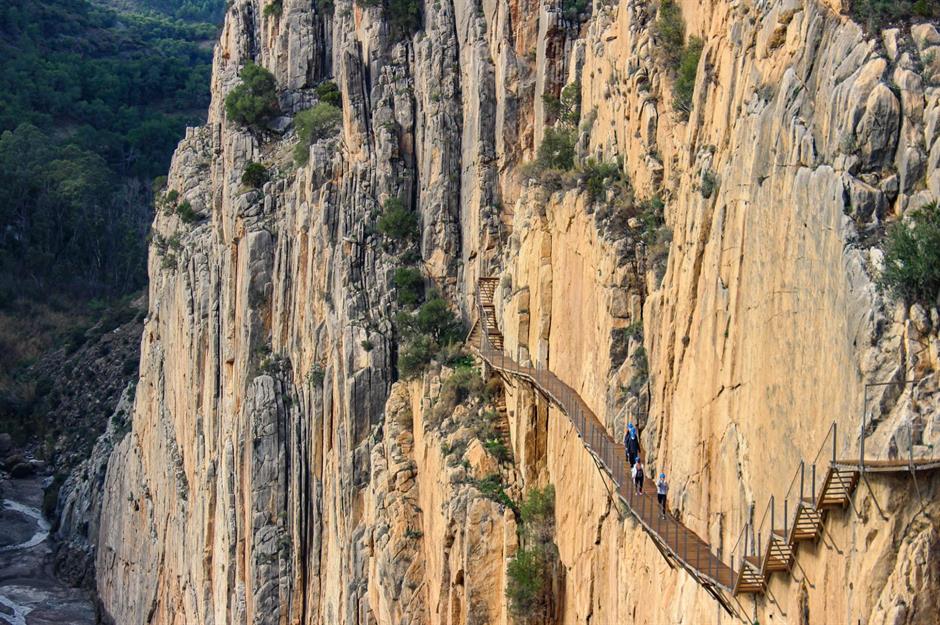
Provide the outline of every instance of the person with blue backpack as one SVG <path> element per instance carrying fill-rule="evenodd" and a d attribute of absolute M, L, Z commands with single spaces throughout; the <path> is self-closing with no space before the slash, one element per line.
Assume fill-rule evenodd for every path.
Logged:
<path fill-rule="evenodd" d="M 627 428 L 624 438 L 625 455 L 630 466 L 632 468 L 639 456 L 640 449 L 637 430 L 631 422 Z"/>

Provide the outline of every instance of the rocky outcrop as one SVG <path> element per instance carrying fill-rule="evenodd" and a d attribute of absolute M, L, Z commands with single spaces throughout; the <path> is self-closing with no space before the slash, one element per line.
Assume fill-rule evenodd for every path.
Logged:
<path fill-rule="evenodd" d="M 884 450 L 915 422 L 919 446 L 937 442 L 937 312 L 887 302 L 875 286 L 883 226 L 940 195 L 936 134 L 940 95 L 930 74 L 937 31 L 928 24 L 868 36 L 830 1 L 681 3 L 687 30 L 705 41 L 688 121 L 671 109 L 673 78 L 660 60 L 648 2 L 598 2 L 578 15 L 563 4 L 518 0 L 424 5 L 420 32 L 402 40 L 378 7 L 283 0 L 279 15 L 254 0 L 237 0 L 230 8 L 215 56 L 212 105 L 207 126 L 188 131 L 173 160 L 168 187 L 190 202 L 198 220 L 158 213 L 149 265 L 151 284 L 131 433 L 115 445 L 104 478 L 96 560 L 101 603 L 115 623 L 508 623 L 504 571 L 516 547 L 516 518 L 473 486 L 488 473 L 499 471 L 512 497 L 551 481 L 557 490 L 556 541 L 564 574 L 557 577 L 558 622 L 731 622 L 691 578 L 668 564 L 610 498 L 608 485 L 565 418 L 523 383 L 503 379 L 514 467 L 501 467 L 464 429 L 473 414 L 466 405 L 429 419 L 446 371 L 398 382 L 393 274 L 402 258 L 374 229 L 383 203 L 393 196 L 420 216 L 420 263 L 432 282 L 470 319 L 477 276 L 500 275 L 497 308 L 508 348 L 523 362 L 548 366 L 577 391 L 618 438 L 627 417 L 639 420 L 649 464 L 671 475 L 673 504 L 682 521 L 728 555 L 743 526 L 771 493 L 783 493 L 800 458 L 812 457 L 834 419 L 842 432 L 857 432 L 863 407 L 872 415 L 870 444 Z M 916 555 L 936 550 L 938 532 L 907 483 L 887 481 L 856 495 L 858 514 L 833 517 L 830 540 L 800 559 L 804 578 L 772 581 L 775 602 L 761 599 L 752 617 L 797 622 L 805 612 L 816 622 L 927 623 L 937 565 Z M 589 188 L 583 175 L 558 174 L 556 187 L 540 186 L 521 167 L 545 135 L 544 94 L 578 80 L 582 88 L 578 156 L 617 164 L 623 180 Z M 222 103 L 248 60 L 263 64 L 277 77 L 282 117 L 267 132 L 251 131 L 225 119 Z M 330 75 L 342 91 L 343 127 L 338 137 L 313 144 L 307 166 L 293 166 L 291 115 L 315 102 L 315 84 Z M 867 408 L 865 383 L 903 378 L 912 370 L 920 382 L 914 392 L 875 391 Z M 264 163 L 274 175 L 259 191 L 240 182 L 248 161 Z M 936 481 L 920 485 L 926 502 L 935 494 Z"/>

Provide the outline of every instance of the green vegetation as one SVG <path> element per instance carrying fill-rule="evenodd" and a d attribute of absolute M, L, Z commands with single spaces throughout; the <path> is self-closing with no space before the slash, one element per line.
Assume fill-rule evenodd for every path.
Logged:
<path fill-rule="evenodd" d="M 597 202 L 605 197 L 609 189 L 616 189 L 616 184 L 624 180 L 623 167 L 621 163 L 607 163 L 591 158 L 585 161 L 581 168 L 582 181 L 591 199 Z"/>
<path fill-rule="evenodd" d="M 463 326 L 445 301 L 438 294 L 434 294 L 414 312 L 399 312 L 396 318 L 396 326 L 402 339 L 398 365 L 400 375 L 404 378 L 412 378 L 422 373 L 430 362 L 446 352 L 449 346 L 461 342 L 463 335 Z"/>
<path fill-rule="evenodd" d="M 239 74 L 241 81 L 227 96 L 225 100 L 225 108 L 227 116 L 234 122 L 250 127 L 256 130 L 261 130 L 263 125 L 279 113 L 276 90 L 276 81 L 273 75 L 266 69 L 249 61 L 241 70 Z"/>
<path fill-rule="evenodd" d="M 331 80 L 326 80 L 317 85 L 315 91 L 319 99 L 319 101 L 336 107 L 340 107 L 342 101 L 341 94 L 335 82 Z"/>
<path fill-rule="evenodd" d="M 270 174 L 268 170 L 263 164 L 251 161 L 246 166 L 241 179 L 242 184 L 252 188 L 261 188 L 270 178 Z"/>
<path fill-rule="evenodd" d="M 562 0 L 561 6 L 564 17 L 570 20 L 578 20 L 592 6 L 590 0 Z"/>
<path fill-rule="evenodd" d="M 918 302 L 930 307 L 936 305 L 940 292 L 940 207 L 934 202 L 910 212 L 908 219 L 894 224 L 889 228 L 885 245 L 884 269 L 880 278 L 880 285 L 889 295 L 910 303 Z"/>
<path fill-rule="evenodd" d="M 493 474 L 479 480 L 475 480 L 473 483 L 483 496 L 509 508 L 516 512 L 518 511 L 516 504 L 508 495 L 505 491 L 501 478 L 498 474 Z"/>
<path fill-rule="evenodd" d="M 221 22 L 226 5 L 225 0 L 137 0 L 134 5 L 144 10 L 150 9 L 178 19 L 199 22 L 217 23 Z"/>
<path fill-rule="evenodd" d="M 574 82 L 564 87 L 561 92 L 561 96 L 557 97 L 548 93 L 543 94 L 542 98 L 545 109 L 551 116 L 557 119 L 563 124 L 572 128 L 576 126 L 580 119 L 581 93 L 581 86 L 579 82 Z"/>
<path fill-rule="evenodd" d="M 383 212 L 379 218 L 376 225 L 378 232 L 390 239 L 398 241 L 412 241 L 417 239 L 419 234 L 417 217 L 414 212 L 407 209 L 398 197 L 387 198 L 383 206 Z"/>
<path fill-rule="evenodd" d="M 697 37 L 690 37 L 688 44 L 682 48 L 673 89 L 673 107 L 687 119 L 692 109 L 695 81 L 699 62 L 703 49 L 703 41 Z"/>
<path fill-rule="evenodd" d="M 685 41 L 685 25 L 679 5 L 673 0 L 661 0 L 656 21 L 654 23 L 653 30 L 656 40 L 656 50 L 659 57 L 670 69 L 674 70 L 678 68 Z"/>
<path fill-rule="evenodd" d="M 554 598 L 552 592 L 554 573 L 559 561 L 557 549 L 554 543 L 554 488 L 550 485 L 542 489 L 532 489 L 519 509 L 521 520 L 520 527 L 521 547 L 508 565 L 506 595 L 509 601 L 510 612 L 516 621 L 522 623 L 539 623 L 549 621 L 554 609 Z"/>
<path fill-rule="evenodd" d="M 700 185 L 700 192 L 703 198 L 708 199 L 715 193 L 716 193 L 719 185 L 717 176 L 710 170 L 707 170 L 702 173 Z"/>
<path fill-rule="evenodd" d="M 382 7 L 392 35 L 396 39 L 400 40 L 409 37 L 419 30 L 421 26 L 421 5 L 419 0 L 356 0 L 357 5 L 365 8 Z"/>
<path fill-rule="evenodd" d="M 263 13 L 264 17 L 279 17 L 283 11 L 283 7 L 282 0 L 272 0 L 264 6 Z"/>
<path fill-rule="evenodd" d="M 311 108 L 300 112 L 296 115 L 294 121 L 298 137 L 298 143 L 294 149 L 294 160 L 299 165 L 305 165 L 309 158 L 309 149 L 312 144 L 318 141 L 335 135 L 342 121 L 342 111 L 335 106 L 323 102 L 319 102 Z"/>
<path fill-rule="evenodd" d="M 54 290 L 82 297 L 130 292 L 141 287 L 145 280 L 146 233 L 150 220 L 150 180 L 167 169 L 172 151 L 187 126 L 199 124 L 209 101 L 208 85 L 212 51 L 205 43 L 215 37 L 214 25 L 180 22 L 152 12 L 115 11 L 84 0 L 21 0 L 0 5 L 0 233 L 0 303 L 24 296 L 44 298 Z"/>
<path fill-rule="evenodd" d="M 881 30 L 890 26 L 890 25 L 915 19 L 920 20 L 940 17 L 940 0 L 850 0 L 850 13 L 853 19 L 860 23 L 865 24 L 869 30 Z"/>
<path fill-rule="evenodd" d="M 175 212 L 184 223 L 189 224 L 193 223 L 199 220 L 199 216 L 193 208 L 189 201 L 185 200 L 176 206 Z"/>
<path fill-rule="evenodd" d="M 575 148 L 575 134 L 573 130 L 565 128 L 547 128 L 545 134 L 537 152 L 536 163 L 537 168 L 542 171 L 553 169 L 564 171 L 571 170 L 574 166 Z"/>
<path fill-rule="evenodd" d="M 691 111 L 696 74 L 704 44 L 700 38 L 690 37 L 688 42 L 685 41 L 685 25 L 679 5 L 673 0 L 662 0 L 659 6 L 658 15 L 653 27 L 656 43 L 656 55 L 675 76 L 675 83 L 673 87 L 673 107 L 686 120 Z"/>
<path fill-rule="evenodd" d="M 393 279 L 393 284 L 397 290 L 399 303 L 405 307 L 412 308 L 420 304 L 424 296 L 424 279 L 419 269 L 411 267 L 401 267 L 396 270 Z"/>
<path fill-rule="evenodd" d="M 432 411 L 432 422 L 438 424 L 451 414 L 457 406 L 473 396 L 480 396 L 484 388 L 484 383 L 479 372 L 470 365 L 457 366 L 452 374 L 443 381 L 440 392 Z"/>
<path fill-rule="evenodd" d="M 216 24 L 180 21 L 221 18 L 224 0 L 124 0 L 115 3 L 84 0 L 17 0 L 0 4 L 0 352 L 0 431 L 8 431 L 20 440 L 56 436 L 63 423 L 51 421 L 60 402 L 68 402 L 74 381 L 64 375 L 51 391 L 35 381 L 35 372 L 25 368 L 45 359 L 50 350 L 63 346 L 66 359 L 103 332 L 113 330 L 112 319 L 130 308 L 123 296 L 140 291 L 146 281 L 147 235 L 153 215 L 154 194 L 159 191 L 174 148 L 188 126 L 202 124 L 209 101 L 209 81 Z M 118 362 L 115 375 L 131 375 L 136 366 L 133 358 Z M 184 205 L 173 204 L 181 219 L 195 218 Z M 74 436 L 95 437 L 91 428 Z"/>

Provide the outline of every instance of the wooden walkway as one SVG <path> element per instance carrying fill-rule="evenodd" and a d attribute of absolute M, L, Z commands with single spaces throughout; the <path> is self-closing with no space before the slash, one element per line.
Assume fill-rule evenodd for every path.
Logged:
<path fill-rule="evenodd" d="M 547 369 L 523 366 L 504 353 L 502 333 L 498 330 L 494 299 L 497 282 L 496 278 L 480 278 L 477 289 L 478 315 L 467 341 L 491 368 L 502 374 L 526 381 L 562 410 L 568 418 L 588 451 L 613 484 L 619 498 L 670 564 L 684 569 L 732 615 L 741 618 L 731 603 L 738 594 L 765 594 L 769 578 L 775 573 L 790 574 L 800 542 L 820 540 L 828 512 L 850 506 L 853 491 L 864 473 L 904 473 L 940 469 L 940 459 L 855 460 L 836 457 L 837 428 L 834 422 L 812 463 L 801 462 L 780 505 L 771 496 L 760 522 L 748 522 L 728 555 L 730 566 L 707 542 L 668 513 L 661 514 L 655 495 L 655 472 L 649 470 L 643 495 L 634 491 L 623 445 L 616 442 L 576 391 Z"/>
<path fill-rule="evenodd" d="M 655 494 L 655 476 L 647 476 L 643 495 L 635 493 L 623 445 L 615 441 L 577 392 L 548 370 L 523 366 L 495 347 L 494 343 L 502 344 L 502 335 L 492 324 L 495 317 L 492 298 L 496 287 L 496 280 L 483 278 L 480 282 L 478 292 L 479 316 L 471 331 L 468 341 L 486 363 L 495 370 L 529 382 L 566 414 L 585 446 L 608 476 L 629 513 L 634 517 L 672 566 L 678 565 L 690 574 L 733 615 L 734 611 L 722 591 L 732 591 L 734 584 L 734 571 L 717 556 L 706 542 L 694 532 L 679 522 L 669 512 L 662 516 Z"/>

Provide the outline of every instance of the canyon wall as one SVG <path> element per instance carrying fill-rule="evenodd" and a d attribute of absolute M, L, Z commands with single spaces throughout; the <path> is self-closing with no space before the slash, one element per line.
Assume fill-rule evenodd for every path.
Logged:
<path fill-rule="evenodd" d="M 875 287 L 885 225 L 940 196 L 940 36 L 931 24 L 867 33 L 832 2 L 790 0 L 679 2 L 688 34 L 704 41 L 688 120 L 672 107 L 674 83 L 654 34 L 655 5 L 637 0 L 597 1 L 579 14 L 566 3 L 507 0 L 423 3 L 421 30 L 402 38 L 381 9 L 337 1 L 282 0 L 279 11 L 265 11 L 260 0 L 233 1 L 216 50 L 208 124 L 188 131 L 174 157 L 167 187 L 189 202 L 197 219 L 159 209 L 149 259 L 150 288 L 131 432 L 116 443 L 104 477 L 96 553 L 97 587 L 107 617 L 120 624 L 508 623 L 505 564 L 519 546 L 513 510 L 480 490 L 481 479 L 497 474 L 514 501 L 534 486 L 555 485 L 556 623 L 666 623 L 735 622 L 686 572 L 672 568 L 622 508 L 564 415 L 521 381 L 499 378 L 512 461 L 501 461 L 467 430 L 479 407 L 470 400 L 438 415 L 450 368 L 437 366 L 415 380 L 398 380 L 393 275 L 402 259 L 374 227 L 386 199 L 396 197 L 419 216 L 421 268 L 468 322 L 476 318 L 474 287 L 479 276 L 500 277 L 495 304 L 508 351 L 522 362 L 548 367 L 576 390 L 619 440 L 627 419 L 638 420 L 649 467 L 669 473 L 676 514 L 727 557 L 746 522 L 760 515 L 770 494 L 783 495 L 801 459 L 812 459 L 835 421 L 840 454 L 855 454 L 867 383 L 918 379 L 916 391 L 872 390 L 871 452 L 883 453 L 908 423 L 917 423 L 921 448 L 940 439 L 937 384 L 938 310 L 893 303 Z M 742 601 L 737 611 L 766 623 L 934 623 L 940 582 L 937 482 L 879 478 L 858 490 L 851 509 L 831 515 L 825 540 L 800 552 L 798 573 L 773 577 L 767 598 Z M 616 163 L 621 179 L 592 190 L 568 174 L 550 185 L 526 169 L 554 117 L 542 95 L 580 83 L 579 161 Z M 268 68 L 277 79 L 281 116 L 262 133 L 227 120 L 223 102 L 249 60 Z M 316 102 L 315 86 L 329 77 L 340 87 L 344 123 L 338 137 L 312 144 L 307 165 L 294 166 L 291 116 Z M 258 190 L 240 180 L 248 162 L 263 162 L 274 176 Z M 644 226 L 645 212 L 661 204 L 663 224 Z"/>

